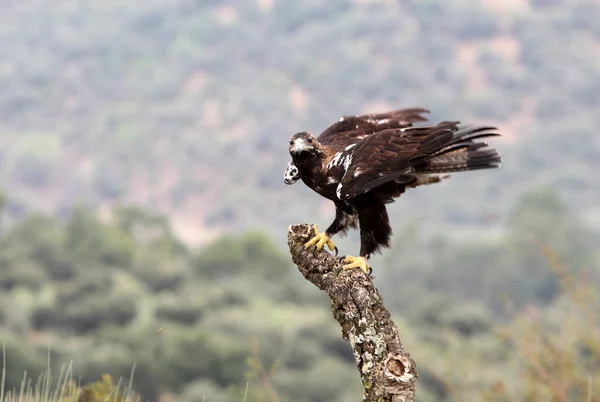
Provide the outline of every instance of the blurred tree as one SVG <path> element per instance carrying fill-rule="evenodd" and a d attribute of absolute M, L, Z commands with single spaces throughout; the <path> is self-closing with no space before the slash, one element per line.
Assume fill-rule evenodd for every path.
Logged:
<path fill-rule="evenodd" d="M 195 258 L 194 266 L 199 274 L 216 280 L 243 274 L 255 276 L 274 278 L 280 278 L 289 274 L 285 267 L 290 265 L 288 260 L 262 232 L 248 232 L 240 237 L 225 236 L 201 251 Z"/>
<path fill-rule="evenodd" d="M 537 300 L 547 303 L 554 299 L 559 294 L 558 277 L 548 267 L 544 253 L 544 249 L 548 247 L 557 253 L 565 264 L 575 271 L 588 267 L 593 263 L 593 236 L 578 222 L 578 218 L 571 213 L 556 191 L 548 188 L 542 188 L 525 194 L 517 204 L 508 222 L 508 247 L 515 252 L 515 260 L 513 269 L 528 273 L 526 279 L 520 278 L 515 272 L 512 284 L 513 291 L 512 295 L 516 298 L 515 302 L 523 302 Z"/>
<path fill-rule="evenodd" d="M 520 364 L 518 374 L 521 381 L 516 382 L 514 376 L 501 378 L 481 394 L 485 400 L 506 401 L 518 399 L 527 402 L 542 400 L 557 401 L 596 401 L 600 391 L 600 315 L 600 296 L 595 285 L 590 283 L 585 275 L 574 275 L 562 266 L 553 251 L 548 249 L 549 260 L 560 277 L 561 296 L 546 310 L 531 309 L 520 312 L 513 322 L 501 328 L 499 333 L 517 355 Z"/>
<path fill-rule="evenodd" d="M 4 366 L 2 368 L 4 385 L 4 389 L 19 389 L 25 372 L 32 377 L 38 377 L 46 367 L 46 360 L 40 351 L 24 343 L 21 339 L 9 334 L 3 333 L 1 337 Z"/>
<path fill-rule="evenodd" d="M 124 232 L 117 227 L 101 223 L 99 219 L 90 208 L 82 206 L 77 206 L 73 211 L 68 220 L 66 225 L 65 244 L 67 248 L 75 257 L 90 261 L 95 260 L 104 264 L 109 265 L 125 267 L 129 266 L 134 254 L 135 240 L 131 235 Z"/>
<path fill-rule="evenodd" d="M 2 245 L 4 257 L 13 262 L 31 260 L 40 264 L 48 277 L 54 280 L 69 280 L 76 274 L 76 269 L 69 252 L 64 249 L 61 228 L 57 221 L 45 216 L 33 213 L 17 223 L 3 238 Z M 40 283 L 44 280 L 40 277 Z"/>
<path fill-rule="evenodd" d="M 162 371 L 162 382 L 179 391 L 183 389 L 184 385 L 198 378 L 209 377 L 217 384 L 222 387 L 242 383 L 244 376 L 245 367 L 244 363 L 248 353 L 243 346 L 234 340 L 207 334 L 194 332 L 173 331 L 172 336 L 165 340 L 164 356 L 163 364 L 170 369 Z"/>

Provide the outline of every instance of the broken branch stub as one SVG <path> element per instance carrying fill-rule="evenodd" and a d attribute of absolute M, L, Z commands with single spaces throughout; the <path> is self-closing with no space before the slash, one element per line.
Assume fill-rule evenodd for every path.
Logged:
<path fill-rule="evenodd" d="M 288 227 L 288 244 L 293 261 L 305 278 L 327 294 L 331 300 L 331 307 L 334 317 L 341 326 L 343 338 L 350 342 L 364 389 L 363 401 L 372 402 L 414 402 L 417 375 L 415 362 L 405 350 L 400 340 L 397 328 L 393 322 L 371 278 L 360 269 L 342 270 L 342 258 L 336 258 L 324 250 L 315 253 L 314 246 L 305 251 L 304 244 L 314 235 L 313 228 L 307 224 L 299 224 Z"/>

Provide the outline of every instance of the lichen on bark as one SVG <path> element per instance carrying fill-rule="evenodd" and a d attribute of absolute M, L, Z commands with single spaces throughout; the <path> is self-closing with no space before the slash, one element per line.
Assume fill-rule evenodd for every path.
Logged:
<path fill-rule="evenodd" d="M 417 378 L 416 365 L 401 343 L 397 329 L 384 305 L 381 297 L 374 285 L 372 278 L 359 269 L 343 271 L 341 257 L 337 258 L 325 251 L 314 252 L 314 247 L 305 250 L 304 245 L 314 234 L 312 226 L 307 224 L 299 224 L 288 227 L 288 244 L 293 261 L 303 276 L 329 296 L 333 315 L 341 327 L 342 337 L 350 343 L 364 389 L 363 401 L 374 402 L 413 402 Z"/>

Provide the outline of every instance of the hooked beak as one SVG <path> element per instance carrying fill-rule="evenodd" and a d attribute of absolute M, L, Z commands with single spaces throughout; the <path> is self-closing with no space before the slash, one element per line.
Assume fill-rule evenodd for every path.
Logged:
<path fill-rule="evenodd" d="M 297 138 L 294 142 L 294 144 L 292 148 L 292 152 L 297 153 L 299 153 L 306 150 L 306 147 L 303 139 L 299 138 Z"/>

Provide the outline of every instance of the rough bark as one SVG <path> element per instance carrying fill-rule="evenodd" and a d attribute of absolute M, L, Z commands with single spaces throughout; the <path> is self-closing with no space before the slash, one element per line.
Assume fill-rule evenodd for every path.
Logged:
<path fill-rule="evenodd" d="M 417 375 L 415 362 L 405 350 L 399 338 L 398 331 L 383 303 L 382 298 L 373 283 L 372 278 L 359 269 L 342 271 L 341 258 L 337 258 L 325 251 L 314 252 L 314 246 L 305 251 L 304 245 L 314 234 L 312 227 L 306 224 L 299 224 L 288 227 L 288 244 L 293 261 L 305 278 L 327 294 L 331 300 L 331 307 L 334 317 L 340 324 L 343 338 L 350 342 L 364 389 L 363 401 L 384 402 L 414 402 Z"/>

